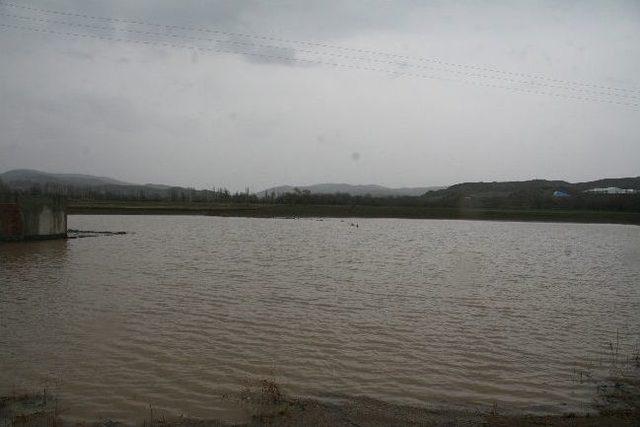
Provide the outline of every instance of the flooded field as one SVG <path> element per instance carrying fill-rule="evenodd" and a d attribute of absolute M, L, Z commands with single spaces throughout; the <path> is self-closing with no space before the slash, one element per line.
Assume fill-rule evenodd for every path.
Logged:
<path fill-rule="evenodd" d="M 330 401 L 351 395 L 404 405 L 471 410 L 497 405 L 505 411 L 547 414 L 590 410 L 595 390 L 588 378 L 605 372 L 614 343 L 621 352 L 630 351 L 640 338 L 640 227 L 615 225 L 374 219 L 276 219 L 155 216 L 69 216 L 69 228 L 97 231 L 127 231 L 124 235 L 98 234 L 82 239 L 0 245 L 0 395 L 46 388 L 58 396 L 68 418 L 84 421 L 105 418 L 128 421 L 140 420 L 152 407 L 162 413 L 228 420 L 242 419 L 242 411 L 228 397 L 265 378 L 271 378 L 292 395 Z"/>

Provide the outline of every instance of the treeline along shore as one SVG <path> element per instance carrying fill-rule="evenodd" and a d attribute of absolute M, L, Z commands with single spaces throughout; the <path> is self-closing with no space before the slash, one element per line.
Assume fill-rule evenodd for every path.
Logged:
<path fill-rule="evenodd" d="M 270 204 L 185 202 L 123 201 L 70 201 L 68 208 L 68 214 L 115 214 L 160 215 L 196 215 L 254 217 L 268 218 L 273 217 L 327 217 L 344 218 L 351 217 L 374 218 L 443 219 L 489 220 L 504 221 L 531 221 L 632 224 L 640 225 L 640 212 L 592 210 L 544 209 L 497 209 L 475 208 L 437 208 L 413 206 L 337 205 L 303 204 Z"/>
<path fill-rule="evenodd" d="M 284 192 L 266 190 L 260 193 L 240 192 L 232 193 L 223 188 L 199 189 L 148 184 L 142 185 L 124 183 L 110 179 L 81 175 L 48 174 L 29 170 L 15 170 L 0 175 L 0 191 L 24 194 L 60 194 L 68 199 L 68 214 L 164 214 L 263 217 L 349 217 L 537 221 L 640 224 L 640 177 L 607 179 L 578 183 L 544 180 L 501 182 L 478 182 L 458 184 L 417 195 L 382 195 L 337 193 L 317 193 L 295 187 Z"/>

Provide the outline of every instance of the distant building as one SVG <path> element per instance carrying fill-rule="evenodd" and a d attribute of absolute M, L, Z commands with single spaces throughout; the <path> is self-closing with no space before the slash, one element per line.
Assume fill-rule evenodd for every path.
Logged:
<path fill-rule="evenodd" d="M 60 197 L 34 196 L 21 196 L 10 194 L 0 194 L 0 241 L 65 238 L 67 231 L 67 217 L 65 207 L 65 200 Z"/>
<path fill-rule="evenodd" d="M 570 194 L 563 191 L 554 191 L 553 193 L 553 197 L 556 198 L 566 198 L 571 196 Z"/>
<path fill-rule="evenodd" d="M 626 189 L 615 187 L 608 187 L 604 188 L 595 188 L 587 190 L 584 192 L 589 192 L 603 194 L 633 194 L 638 192 L 637 190 L 631 189 Z"/>

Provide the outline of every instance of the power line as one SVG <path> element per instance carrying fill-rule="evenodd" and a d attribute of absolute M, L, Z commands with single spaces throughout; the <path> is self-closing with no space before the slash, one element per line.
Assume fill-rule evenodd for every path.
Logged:
<path fill-rule="evenodd" d="M 240 51 L 229 49 L 216 49 L 154 41 L 125 39 L 98 35 L 56 31 L 47 29 L 29 27 L 0 23 L 2 27 L 34 32 L 44 34 L 50 34 L 82 38 L 87 38 L 115 42 L 128 43 L 193 50 L 203 52 L 241 54 L 265 58 L 265 59 L 296 62 L 342 68 L 378 72 L 390 74 L 390 70 L 371 67 L 367 67 L 316 60 L 305 59 L 276 55 Z M 636 108 L 640 107 L 639 103 L 623 102 L 599 98 L 594 98 L 534 90 L 530 90 L 469 80 L 453 79 L 443 77 L 412 73 L 396 73 L 396 75 L 427 79 L 464 83 L 485 87 L 503 89 L 523 93 L 542 95 L 575 100 L 605 103 L 632 107 Z"/>
<path fill-rule="evenodd" d="M 373 55 L 381 55 L 406 60 L 413 60 L 436 63 L 445 66 L 463 68 L 532 79 L 547 81 L 567 85 L 587 87 L 603 90 L 636 93 L 640 94 L 640 90 L 599 85 L 552 78 L 526 73 L 518 73 L 501 70 L 491 67 L 470 65 L 448 62 L 433 58 L 416 57 L 366 49 L 360 49 L 317 42 L 313 42 L 267 36 L 217 30 L 186 26 L 160 24 L 139 20 L 116 18 L 69 12 L 27 6 L 1 0 L 0 3 L 13 8 L 17 8 L 43 14 L 51 14 L 95 20 L 128 24 L 158 27 L 162 28 L 196 32 L 203 32 L 228 36 L 265 40 L 282 43 L 297 44 Z"/>
<path fill-rule="evenodd" d="M 294 52 L 304 53 L 314 55 L 336 57 L 356 61 L 362 61 L 378 63 L 386 65 L 399 66 L 404 68 L 409 67 L 440 71 L 461 75 L 466 77 L 495 80 L 504 81 L 510 83 L 541 86 L 558 89 L 580 92 L 590 95 L 598 95 L 628 98 L 636 100 L 640 100 L 640 95 L 619 94 L 610 92 L 601 92 L 596 90 L 570 87 L 539 82 L 525 81 L 483 74 L 477 74 L 437 67 L 411 64 L 400 62 L 388 61 L 370 58 L 356 57 L 348 55 L 316 51 L 296 48 Z M 62 25 L 73 27 L 112 31 L 110 30 L 116 30 L 131 33 L 157 37 L 167 37 L 185 40 L 230 44 L 288 51 L 293 49 L 288 47 L 266 44 L 233 40 L 199 37 L 188 36 L 176 34 L 164 34 L 155 32 L 125 28 L 118 28 L 106 26 L 93 25 L 39 18 L 20 16 L 20 15 L 0 13 L 1 16 L 25 20 Z"/>

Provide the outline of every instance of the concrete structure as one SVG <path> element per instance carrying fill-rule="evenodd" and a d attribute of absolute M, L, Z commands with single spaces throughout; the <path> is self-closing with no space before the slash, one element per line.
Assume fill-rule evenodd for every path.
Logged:
<path fill-rule="evenodd" d="M 64 199 L 60 197 L 38 196 L 0 195 L 0 241 L 11 241 L 44 239 L 65 238 L 67 233 L 67 225 L 66 204 Z"/>

